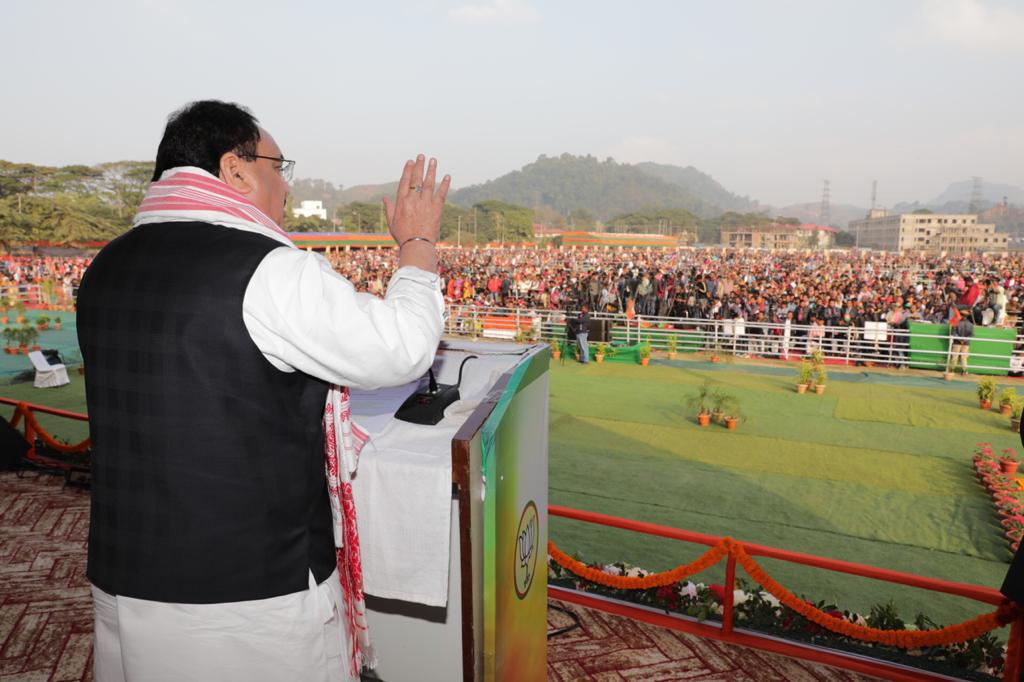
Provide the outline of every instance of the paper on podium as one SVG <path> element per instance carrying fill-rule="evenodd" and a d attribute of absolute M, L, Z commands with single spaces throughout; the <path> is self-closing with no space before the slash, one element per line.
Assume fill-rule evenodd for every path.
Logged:
<path fill-rule="evenodd" d="M 451 441 L 464 422 L 485 397 L 499 378 L 519 361 L 522 347 L 486 344 L 487 354 L 450 348 L 439 353 L 432 367 L 439 383 L 456 384 L 459 365 L 468 355 L 480 355 L 466 363 L 460 388 L 461 399 L 448 407 L 443 420 L 433 427 L 394 420 L 394 412 L 422 382 L 374 391 L 351 390 L 352 418 L 372 435 L 362 453 L 352 485 L 358 520 L 365 592 L 379 597 L 404 600 L 439 607 L 447 604 L 452 490 Z"/>

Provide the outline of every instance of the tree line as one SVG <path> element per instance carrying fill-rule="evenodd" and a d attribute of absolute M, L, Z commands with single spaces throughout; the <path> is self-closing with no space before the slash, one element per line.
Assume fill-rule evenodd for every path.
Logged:
<path fill-rule="evenodd" d="M 153 173 L 152 161 L 118 161 L 89 166 L 78 165 L 58 167 L 0 161 L 0 245 L 8 249 L 12 244 L 43 241 L 62 244 L 110 240 L 128 230 Z M 441 236 L 446 242 L 468 245 L 491 242 L 512 243 L 535 240 L 534 223 L 541 223 L 557 229 L 598 230 L 676 235 L 686 232 L 696 233 L 700 243 L 718 243 L 722 227 L 758 225 L 776 222 L 796 222 L 792 219 L 772 218 L 760 213 L 728 212 L 705 218 L 683 208 L 647 208 L 620 213 L 603 223 L 587 209 L 577 207 L 563 213 L 543 204 L 533 207 L 484 197 L 465 207 L 449 200 L 442 217 Z M 297 199 L 291 198 L 283 227 L 289 231 L 335 231 L 386 232 L 385 219 L 380 201 L 352 201 L 331 206 L 327 219 L 295 217 L 291 210 Z M 342 196 L 340 188 L 331 197 Z M 297 185 L 312 181 L 300 180 Z"/>

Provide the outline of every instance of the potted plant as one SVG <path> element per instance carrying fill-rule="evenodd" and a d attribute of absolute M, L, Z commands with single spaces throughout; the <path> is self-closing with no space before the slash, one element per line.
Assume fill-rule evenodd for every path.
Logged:
<path fill-rule="evenodd" d="M 1007 387 L 1000 391 L 999 400 L 1000 411 L 1003 416 L 1011 416 L 1013 411 L 1013 407 L 1017 399 L 1017 394 L 1015 388 L 1011 387 Z"/>
<path fill-rule="evenodd" d="M 827 372 L 824 363 L 814 366 L 814 379 L 813 381 L 816 395 L 821 395 L 824 393 L 826 386 Z"/>
<path fill-rule="evenodd" d="M 725 425 L 725 420 L 726 412 L 735 402 L 735 398 L 726 392 L 716 389 L 711 393 L 710 398 L 712 406 L 711 418 L 716 424 Z"/>
<path fill-rule="evenodd" d="M 25 341 L 24 346 L 31 346 L 31 351 L 36 351 L 41 350 L 41 347 L 35 343 L 39 336 L 39 331 L 35 326 L 27 325 L 22 328 L 22 332 L 25 337 Z M 26 350 L 21 351 L 26 354 L 30 351 Z"/>
<path fill-rule="evenodd" d="M 996 380 L 991 377 L 985 377 L 979 381 L 977 392 L 980 408 L 984 410 L 989 410 L 995 397 L 998 386 Z"/>
<path fill-rule="evenodd" d="M 687 401 L 689 408 L 697 410 L 697 418 L 699 425 L 703 427 L 708 425 L 710 421 L 710 414 L 707 405 L 711 395 L 712 389 L 709 381 L 705 380 L 703 384 L 697 389 L 696 393 L 690 396 Z"/>
<path fill-rule="evenodd" d="M 25 315 L 26 306 L 23 301 L 19 300 L 15 303 L 15 307 L 17 314 L 15 320 L 15 324 L 23 324 L 27 321 Z"/>
<path fill-rule="evenodd" d="M 4 351 L 8 354 L 15 354 L 17 351 L 15 342 L 17 333 L 15 329 L 9 327 L 5 327 L 2 332 L 5 343 Z"/>
<path fill-rule="evenodd" d="M 549 342 L 549 347 L 550 345 L 552 359 L 557 360 L 561 359 L 561 344 L 558 339 L 552 338 Z M 57 318 L 58 320 L 61 318 Z"/>
<path fill-rule="evenodd" d="M 649 363 L 651 352 L 651 346 L 649 341 L 645 340 L 640 344 L 639 353 L 640 364 L 646 367 Z"/>
<path fill-rule="evenodd" d="M 9 319 L 8 309 L 4 303 L 0 302 L 0 324 L 6 325 L 9 324 L 10 318 Z"/>
<path fill-rule="evenodd" d="M 604 342 L 600 342 L 596 344 L 595 353 L 595 362 L 600 363 L 604 362 L 607 346 Z"/>
<path fill-rule="evenodd" d="M 731 395 L 727 395 L 725 400 L 723 401 L 722 408 L 725 413 L 724 424 L 728 430 L 735 430 L 741 417 L 739 406 L 739 400 L 735 397 Z"/>
<path fill-rule="evenodd" d="M 54 319 L 54 327 L 57 331 L 62 329 L 62 320 L 60 316 L 56 316 Z"/>
<path fill-rule="evenodd" d="M 17 353 L 23 355 L 28 353 L 27 345 L 29 340 L 26 327 L 19 327 L 14 329 L 15 334 L 14 338 L 17 343 Z"/>
<path fill-rule="evenodd" d="M 1012 430 L 1016 432 L 1020 432 L 1022 411 L 1024 411 L 1024 398 L 1018 397 L 1012 408 L 1010 425 Z"/>
<path fill-rule="evenodd" d="M 811 384 L 814 371 L 810 362 L 806 358 L 800 361 L 801 363 L 797 379 L 796 389 L 799 395 L 805 393 Z"/>
<path fill-rule="evenodd" d="M 678 346 L 678 338 L 673 334 L 668 337 L 666 342 L 667 348 L 667 353 L 668 359 L 672 360 L 676 359 Z"/>
<path fill-rule="evenodd" d="M 722 346 L 720 342 L 716 340 L 710 352 L 710 361 L 713 363 L 717 363 L 722 352 Z"/>
<path fill-rule="evenodd" d="M 40 331 L 49 329 L 50 317 L 42 313 L 36 320 L 36 325 Z"/>
<path fill-rule="evenodd" d="M 1003 455 L 1000 459 L 1000 466 L 1002 474 L 1012 478 L 1015 476 L 1019 466 L 1019 462 L 1016 457 L 1016 452 L 1012 449 L 1008 448 L 1003 451 Z"/>

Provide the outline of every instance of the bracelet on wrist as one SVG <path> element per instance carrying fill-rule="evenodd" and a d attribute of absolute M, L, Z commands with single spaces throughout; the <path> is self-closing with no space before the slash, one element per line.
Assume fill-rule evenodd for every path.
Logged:
<path fill-rule="evenodd" d="M 415 236 L 409 238 L 402 242 L 399 246 L 400 249 L 410 242 L 415 241 L 422 241 L 432 245 L 433 247 L 434 242 L 427 238 L 419 236 Z"/>

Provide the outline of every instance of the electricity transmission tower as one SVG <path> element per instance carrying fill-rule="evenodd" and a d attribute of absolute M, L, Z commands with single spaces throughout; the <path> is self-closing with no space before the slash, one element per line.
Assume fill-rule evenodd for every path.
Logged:
<path fill-rule="evenodd" d="M 830 212 L 830 193 L 829 180 L 825 178 L 822 192 L 821 207 L 820 205 L 819 218 L 822 225 L 829 226 L 831 221 Z"/>
<path fill-rule="evenodd" d="M 968 212 L 975 214 L 982 212 L 982 189 L 983 181 L 982 177 L 976 176 L 972 176 L 972 188 Z"/>

